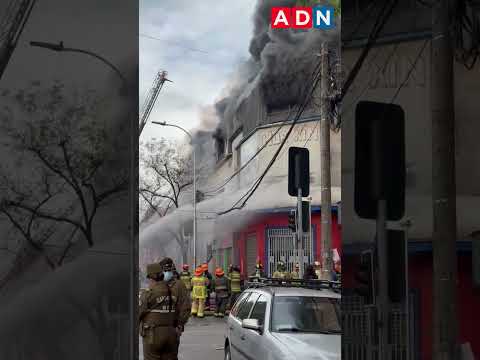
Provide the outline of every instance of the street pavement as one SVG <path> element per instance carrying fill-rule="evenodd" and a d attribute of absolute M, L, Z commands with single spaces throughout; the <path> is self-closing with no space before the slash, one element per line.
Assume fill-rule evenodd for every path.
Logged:
<path fill-rule="evenodd" d="M 191 317 L 185 328 L 185 330 L 181 338 L 178 360 L 222 360 L 224 357 L 223 347 L 226 322 L 226 317 L 223 319 L 219 319 L 212 316 L 210 316 L 200 319 Z M 140 354 L 139 359 L 143 360 L 142 344 L 140 338 Z"/>

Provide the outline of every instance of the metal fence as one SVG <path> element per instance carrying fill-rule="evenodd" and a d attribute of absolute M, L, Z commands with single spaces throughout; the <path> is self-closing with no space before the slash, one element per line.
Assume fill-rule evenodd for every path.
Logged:
<path fill-rule="evenodd" d="M 363 304 L 362 298 L 354 295 L 342 295 L 342 323 L 343 327 L 342 338 L 342 359 L 347 360 L 380 360 L 378 354 L 378 336 L 376 322 L 376 307 Z M 391 304 L 390 317 L 389 350 L 390 357 L 384 360 L 414 360 L 418 359 L 418 352 L 414 351 L 415 348 L 413 339 L 416 335 L 413 333 L 408 334 L 405 307 L 401 304 Z M 412 323 L 415 315 L 411 306 L 409 316 Z M 410 357 L 407 357 L 407 349 L 410 348 Z"/>
<path fill-rule="evenodd" d="M 296 262 L 299 262 L 298 257 L 298 252 L 296 248 L 296 234 L 291 231 L 288 227 L 280 227 L 276 228 L 271 228 L 267 229 L 267 234 L 266 238 L 267 246 L 267 259 L 268 263 L 266 267 L 269 277 L 275 272 L 277 262 L 281 260 L 286 263 L 287 271 L 292 272 Z M 309 232 L 303 235 L 303 265 L 305 270 L 307 264 L 314 262 L 314 255 L 313 242 Z"/>

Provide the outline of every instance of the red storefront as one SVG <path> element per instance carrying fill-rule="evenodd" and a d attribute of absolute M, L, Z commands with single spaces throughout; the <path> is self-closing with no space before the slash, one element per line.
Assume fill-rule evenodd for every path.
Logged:
<path fill-rule="evenodd" d="M 271 274 L 275 266 L 276 261 L 281 259 L 287 263 L 287 269 L 291 272 L 294 261 L 293 252 L 293 241 L 294 235 L 288 227 L 288 215 L 291 209 L 276 209 L 275 211 L 267 210 L 260 212 L 255 216 L 255 220 L 241 230 L 234 234 L 232 245 L 233 249 L 232 262 L 238 265 L 243 276 L 250 274 L 254 271 L 255 264 L 257 259 L 261 259 L 267 274 Z M 312 207 L 312 228 L 311 237 L 305 241 L 305 263 L 310 263 L 316 260 L 321 260 L 321 221 L 320 212 L 318 207 Z M 335 207 L 332 212 L 332 248 L 336 248 L 341 255 L 341 234 Z"/>
<path fill-rule="evenodd" d="M 409 247 L 409 270 L 410 308 L 413 313 L 410 317 L 413 331 L 410 335 L 410 343 L 414 344 L 416 359 L 425 360 L 432 360 L 432 308 L 433 304 L 432 289 L 432 248 L 430 242 L 410 242 Z M 459 340 L 460 344 L 469 342 L 475 356 L 480 356 L 480 333 L 477 329 L 480 319 L 480 289 L 474 287 L 472 276 L 472 261 L 471 242 L 459 242 L 457 247 L 458 257 L 458 281 L 457 294 L 458 298 Z M 354 254 L 358 254 L 362 250 L 358 248 L 354 249 L 350 246 L 344 246 L 344 255 L 342 259 L 342 294 L 348 294 L 356 286 L 353 278 L 355 271 L 355 265 L 358 259 Z"/>

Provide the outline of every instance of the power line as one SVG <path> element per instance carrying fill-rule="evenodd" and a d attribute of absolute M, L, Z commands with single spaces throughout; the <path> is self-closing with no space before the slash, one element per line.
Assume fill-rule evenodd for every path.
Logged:
<path fill-rule="evenodd" d="M 171 44 L 182 48 L 191 51 L 198 52 L 206 54 L 210 54 L 207 51 L 196 48 L 186 46 L 183 44 L 179 42 L 168 40 L 162 39 L 157 37 L 142 33 L 140 33 L 139 36 L 153 40 L 159 41 Z"/>
<path fill-rule="evenodd" d="M 411 75 L 422 55 L 427 45 L 430 41 L 430 39 L 426 39 L 428 40 L 425 40 L 423 45 L 416 57 L 404 80 L 398 88 L 395 93 L 390 103 L 393 103 L 396 99 L 400 92 L 404 86 L 408 81 Z"/>
<path fill-rule="evenodd" d="M 207 190 L 203 192 L 206 194 L 210 194 L 218 192 L 222 189 L 236 176 L 252 162 L 267 146 L 270 142 L 280 131 L 283 127 L 290 122 L 291 108 L 286 118 L 279 126 L 276 130 L 267 140 L 247 162 L 243 165 L 223 182 L 222 185 L 218 186 L 213 190 Z M 319 65 L 317 65 L 312 72 L 310 76 L 314 78 L 317 71 L 318 71 Z M 304 92 L 308 91 L 308 87 L 306 87 Z"/>
<path fill-rule="evenodd" d="M 394 0 L 390 2 L 390 8 L 388 2 L 384 2 L 386 3 L 377 16 L 377 19 L 368 38 L 367 43 L 352 69 L 348 75 L 343 87 L 342 92 L 338 100 L 340 103 L 347 92 L 358 74 L 370 50 L 373 46 L 380 33 L 384 27 L 391 15 L 394 9 L 398 2 L 398 0 Z"/>
<path fill-rule="evenodd" d="M 320 60 L 316 67 L 316 71 L 313 84 L 311 90 L 306 98 L 304 103 L 299 107 L 299 110 L 295 118 L 281 143 L 272 158 L 270 162 L 262 174 L 254 183 L 251 187 L 232 207 L 227 210 L 218 213 L 218 215 L 223 215 L 232 211 L 241 209 L 245 206 L 247 202 L 253 195 L 260 185 L 263 179 L 266 175 L 275 162 L 279 155 L 283 147 L 291 133 L 295 125 L 298 121 L 302 114 L 304 110 L 310 101 L 318 83 L 320 80 L 320 76 L 319 69 L 321 65 Z"/>
<path fill-rule="evenodd" d="M 346 115 L 357 102 L 365 93 L 368 90 L 370 86 L 369 81 L 368 83 L 367 81 L 365 86 L 357 97 L 345 107 L 342 107 L 342 116 Z M 399 45 L 400 44 L 396 43 L 393 49 L 390 53 L 385 62 L 380 72 L 381 73 L 385 72 L 386 69 L 393 57 L 396 52 Z M 379 50 L 371 61 L 372 64 L 381 52 L 380 48 Z"/>

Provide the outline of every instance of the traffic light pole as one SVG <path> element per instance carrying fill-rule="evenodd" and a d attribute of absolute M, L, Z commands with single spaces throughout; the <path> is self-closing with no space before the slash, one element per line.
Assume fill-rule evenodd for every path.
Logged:
<path fill-rule="evenodd" d="M 303 258 L 303 217 L 302 210 L 303 212 L 302 195 L 302 191 L 301 187 L 298 188 L 297 207 L 297 224 L 298 228 L 297 235 L 298 236 L 297 240 L 298 258 L 300 267 L 299 268 L 300 273 L 299 274 L 300 277 L 303 278 L 303 269 L 304 265 Z"/>
<path fill-rule="evenodd" d="M 382 199 L 378 200 L 376 227 L 378 269 L 378 279 L 379 283 L 378 290 L 378 299 L 377 306 L 379 325 L 379 359 L 390 359 L 389 353 L 388 342 L 389 307 L 388 294 L 388 280 L 387 247 L 386 213 L 387 211 L 386 201 Z"/>

